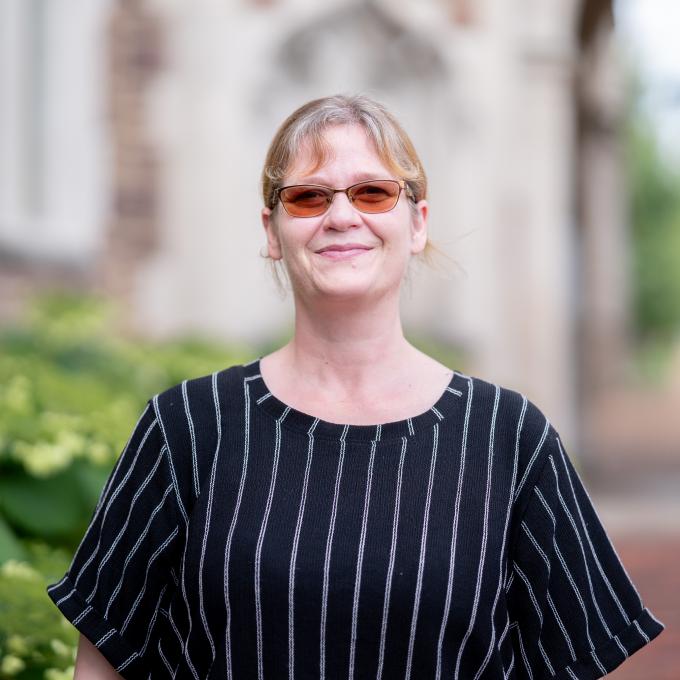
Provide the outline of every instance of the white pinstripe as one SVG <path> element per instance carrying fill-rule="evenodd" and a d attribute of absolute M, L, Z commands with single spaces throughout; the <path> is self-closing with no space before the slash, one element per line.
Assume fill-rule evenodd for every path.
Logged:
<path fill-rule="evenodd" d="M 433 446 L 431 458 L 425 506 L 423 514 L 423 526 L 421 536 L 417 579 L 412 616 L 405 677 L 405 680 L 409 679 L 411 674 L 416 631 L 420 602 L 427 545 L 427 535 L 433 483 L 438 449 L 439 425 L 435 424 L 433 427 Z"/>
<path fill-rule="evenodd" d="M 125 574 L 129 563 L 148 533 L 153 520 L 160 510 L 173 487 L 170 483 L 166 489 L 162 498 L 152 512 L 146 526 L 140 535 L 132 549 L 128 553 L 122 569 L 120 578 L 110 597 L 104 613 L 104 618 L 108 619 L 111 606 L 121 589 Z"/>
<path fill-rule="evenodd" d="M 549 672 L 551 676 L 555 676 L 555 671 L 547 653 L 542 642 L 540 636 L 538 642 L 538 647 L 545 662 Z"/>
<path fill-rule="evenodd" d="M 171 626 L 177 637 L 180 643 L 183 653 L 184 649 L 184 642 L 180 632 L 176 625 L 174 621 L 174 617 L 172 615 L 172 602 L 170 602 L 167 612 L 167 616 Z"/>
<path fill-rule="evenodd" d="M 236 502 L 228 534 L 225 548 L 224 571 L 224 595 L 226 612 L 227 616 L 225 630 L 225 651 L 228 680 L 232 680 L 233 676 L 231 653 L 231 609 L 229 593 L 229 563 L 233 536 L 240 509 L 247 472 L 250 438 L 250 394 L 248 382 L 261 375 L 257 374 L 250 377 L 246 377 L 243 382 L 244 402 L 244 449 L 242 470 Z"/>
<path fill-rule="evenodd" d="M 586 635 L 591 649 L 594 649 L 594 645 L 590 635 L 588 615 L 585 604 L 563 557 L 558 547 L 554 534 L 553 536 L 553 545 L 555 552 L 562 567 L 578 600 L 584 615 Z M 549 505 L 539 490 L 535 487 L 535 491 L 542 502 L 544 507 L 555 524 L 555 518 Z"/>
<path fill-rule="evenodd" d="M 563 497 L 559 485 L 559 476 L 552 455 L 548 457 L 555 479 L 555 484 L 558 498 L 575 534 L 582 556 L 592 601 L 601 623 L 609 639 L 613 636 L 602 614 L 595 594 L 587 558 L 583 544 L 575 522 Z"/>
<path fill-rule="evenodd" d="M 116 632 L 115 628 L 112 628 L 95 643 L 95 646 L 99 648 L 104 643 Z"/>
<path fill-rule="evenodd" d="M 523 660 L 530 680 L 533 680 L 533 672 L 526 653 L 523 643 L 520 628 L 518 623 L 515 626 L 518 638 L 521 655 Z"/>
<path fill-rule="evenodd" d="M 545 421 L 545 425 L 540 439 L 531 457 L 520 482 L 517 487 L 514 499 L 516 501 L 533 467 L 533 465 L 539 454 L 547 438 L 548 432 L 550 427 L 550 423 L 546 417 Z"/>
<path fill-rule="evenodd" d="M 650 643 L 650 638 L 646 635 L 640 626 L 637 620 L 633 622 L 641 636 L 642 636 L 646 643 Z"/>
<path fill-rule="evenodd" d="M 390 598 L 397 544 L 400 503 L 404 462 L 408 439 L 404 436 L 402 439 L 402 444 L 397 477 L 397 485 L 395 493 L 395 503 L 393 517 L 391 545 L 384 597 L 380 644 L 378 669 L 377 674 L 377 680 L 381 680 L 383 669 L 386 639 Z"/>
<path fill-rule="evenodd" d="M 430 410 L 434 412 L 437 417 L 440 421 L 444 420 L 444 417 L 440 411 L 434 406 L 432 406 Z"/>
<path fill-rule="evenodd" d="M 513 571 L 510 575 L 510 576 L 505 585 L 505 589 L 506 593 L 509 593 L 510 589 L 513 584 L 514 578 L 514 573 Z"/>
<path fill-rule="evenodd" d="M 325 680 L 325 642 L 329 580 L 329 575 L 332 545 L 338 501 L 345 451 L 345 440 L 349 426 L 346 424 L 340 437 L 340 453 L 336 478 L 331 517 L 325 552 L 324 570 L 320 635 L 320 680 Z"/>
<path fill-rule="evenodd" d="M 89 614 L 89 612 L 93 610 L 93 607 L 89 604 L 78 616 L 73 619 L 72 624 L 73 626 L 77 626 L 83 618 Z"/>
<path fill-rule="evenodd" d="M 605 668 L 601 663 L 596 655 L 594 649 L 593 651 L 592 649 L 590 653 L 599 670 L 606 676 L 607 672 Z"/>
<path fill-rule="evenodd" d="M 173 566 L 170 570 L 170 575 L 176 587 L 179 585 L 179 580 L 175 572 L 174 568 Z"/>
<path fill-rule="evenodd" d="M 217 467 L 221 445 L 222 432 L 221 421 L 221 411 L 217 386 L 217 374 L 215 371 L 212 375 L 212 391 L 217 434 L 217 438 L 211 470 L 206 511 L 205 527 L 202 542 L 198 576 L 199 604 L 199 610 L 204 629 L 210 646 L 212 656 L 211 665 L 217 656 L 214 642 L 206 616 L 204 604 L 203 576 L 206 550 L 211 521 L 214 491 Z"/>
<path fill-rule="evenodd" d="M 159 652 L 159 654 L 170 675 L 174 677 L 173 671 L 169 663 L 162 650 L 160 641 L 159 639 L 157 647 Z"/>
<path fill-rule="evenodd" d="M 261 557 L 263 543 L 273 499 L 277 476 L 278 464 L 282 437 L 281 432 L 281 424 L 289 412 L 291 407 L 286 407 L 280 418 L 276 422 L 276 436 L 274 456 L 271 478 L 265 510 L 259 533 L 256 547 L 254 577 L 257 644 L 258 678 L 262 680 L 264 675 L 263 660 L 263 644 L 261 598 L 260 583 Z"/>
<path fill-rule="evenodd" d="M 560 629 L 563 634 L 566 643 L 569 649 L 572 660 L 575 662 L 577 658 L 575 652 L 571 639 L 563 622 L 557 611 L 557 609 L 551 596 L 549 590 L 547 593 L 547 601 L 554 615 Z"/>
<path fill-rule="evenodd" d="M 522 520 L 521 527 L 532 543 L 542 559 L 546 565 L 548 572 L 549 577 L 551 569 L 551 564 L 548 558 L 529 529 L 525 521 Z"/>
<path fill-rule="evenodd" d="M 539 629 L 543 628 L 544 617 L 535 595 L 529 579 L 516 562 L 513 562 L 513 568 L 524 583 L 532 603 L 535 609 L 540 624 Z M 538 647 L 551 675 L 556 675 L 547 653 L 539 636 L 538 643 Z"/>
<path fill-rule="evenodd" d="M 296 524 L 289 568 L 289 589 L 288 594 L 289 616 L 289 676 L 292 680 L 294 676 L 294 603 L 295 571 L 298 548 L 306 501 L 309 477 L 312 461 L 314 445 L 314 440 L 313 433 L 320 419 L 315 418 L 308 432 L 308 447 L 307 458 Z"/>
<path fill-rule="evenodd" d="M 58 606 L 71 597 L 76 591 L 75 587 L 66 595 L 61 598 L 55 602 L 56 606 Z"/>
<path fill-rule="evenodd" d="M 500 650 L 502 646 L 504 640 L 509 630 L 510 623 L 508 615 L 506 610 L 506 623 L 504 628 L 501 634 L 498 639 L 498 649 Z"/>
<path fill-rule="evenodd" d="M 620 641 L 617 635 L 615 635 L 613 639 L 614 639 L 618 647 L 623 654 L 624 658 L 628 658 L 629 655 L 627 651 Z"/>
<path fill-rule="evenodd" d="M 514 657 L 514 652 L 513 650 L 511 657 L 510 665 L 509 666 L 507 670 L 504 670 L 504 680 L 506 680 L 509 678 L 512 671 L 514 667 L 515 658 Z"/>
<path fill-rule="evenodd" d="M 95 583 L 91 592 L 85 599 L 90 604 L 97 590 L 102 569 L 108 561 L 120 541 L 128 528 L 134 507 L 139 497 L 148 485 L 155 474 L 165 453 L 166 447 L 164 446 L 161 450 L 157 459 L 153 467 L 143 482 L 135 493 L 129 505 L 126 519 L 122 527 L 111 544 L 108 550 L 100 562 L 98 566 Z M 96 553 L 100 544 L 101 538 L 101 533 L 97 548 Z"/>
<path fill-rule="evenodd" d="M 99 497 L 93 518 L 93 524 L 97 518 L 100 510 L 107 500 L 108 492 L 112 487 L 118 474 L 120 467 L 120 463 L 124 458 L 129 448 L 131 442 L 141 423 L 151 408 L 148 400 L 142 412 L 139 416 L 124 447 L 122 452 L 117 460 L 114 468 L 110 477 L 107 481 Z M 155 419 L 147 428 L 140 447 L 144 444 L 149 433 L 155 424 Z"/>
<path fill-rule="evenodd" d="M 355 648 L 357 633 L 359 600 L 361 589 L 361 584 L 362 568 L 365 545 L 368 517 L 370 506 L 370 499 L 372 478 L 377 440 L 374 439 L 371 443 L 371 452 L 368 467 L 360 536 L 356 567 L 353 597 L 351 634 L 350 645 L 349 672 L 348 676 L 351 680 L 354 676 Z"/>
<path fill-rule="evenodd" d="M 438 638 L 436 670 L 436 680 L 440 680 L 442 671 L 442 654 L 443 642 L 446 626 L 449 619 L 454 578 L 457 542 L 458 527 L 467 449 L 467 438 L 473 398 L 473 381 L 467 377 L 468 387 L 466 409 L 463 427 L 461 450 L 453 521 L 446 596 L 443 615 Z"/>
<path fill-rule="evenodd" d="M 515 438 L 515 450 L 513 462 L 513 470 L 509 492 L 509 496 L 504 525 L 502 542 L 502 546 L 506 546 L 506 538 L 512 509 L 512 505 L 518 469 L 519 455 L 519 443 L 525 415 L 528 404 L 526 397 L 522 396 L 522 406 L 518 420 Z M 499 575 L 499 580 L 493 603 L 491 608 L 490 619 L 491 637 L 486 655 L 473 679 L 478 680 L 488 664 L 494 649 L 496 629 L 495 630 L 494 619 L 497 605 L 503 585 L 503 571 L 502 567 L 505 556 L 505 547 L 500 551 L 498 571 Z"/>
<path fill-rule="evenodd" d="M 173 483 L 175 487 L 178 505 L 186 526 L 189 524 L 188 517 L 179 489 L 176 472 L 174 466 L 172 453 L 169 446 L 164 425 L 160 413 L 158 394 L 153 397 L 152 402 L 154 406 L 157 420 L 160 426 L 168 456 L 168 462 Z"/>
<path fill-rule="evenodd" d="M 487 546 L 489 526 L 489 515 L 491 495 L 491 484 L 493 465 L 496 420 L 500 395 L 500 389 L 496 384 L 494 404 L 490 429 L 487 469 L 487 479 L 485 495 L 484 518 L 481 549 L 473 607 L 468 628 L 461 642 L 457 658 L 454 675 L 458 676 L 464 650 L 468 640 L 474 628 L 481 594 L 481 586 Z"/>
<path fill-rule="evenodd" d="M 119 673 L 123 670 L 135 659 L 140 655 L 136 652 L 135 652 L 129 656 L 125 661 L 118 666 L 115 670 Z"/>
<path fill-rule="evenodd" d="M 51 593 L 54 590 L 56 590 L 61 587 L 66 580 L 69 576 L 68 572 L 56 583 L 49 586 L 48 585 L 47 591 Z"/>
<path fill-rule="evenodd" d="M 600 574 L 611 596 L 625 621 L 626 625 L 630 625 L 630 619 L 622 605 L 603 569 L 593 545 L 576 495 L 575 490 L 566 462 L 565 455 L 558 437 L 556 439 L 561 459 L 574 501 L 580 520 L 582 528 L 587 540 L 590 550 Z M 639 593 L 634 589 L 640 602 L 640 606 L 643 606 Z M 609 540 L 609 544 L 613 551 L 613 546 Z M 582 488 L 585 489 L 582 484 Z"/>
<path fill-rule="evenodd" d="M 513 562 L 513 568 L 525 585 L 531 601 L 538 617 L 540 624 L 539 629 L 543 624 L 543 614 L 535 596 L 533 589 L 528 578 L 516 562 Z"/>
<path fill-rule="evenodd" d="M 189 642 L 193 626 L 193 622 L 186 589 L 186 560 L 188 544 L 188 538 L 184 542 L 184 544 L 180 574 L 181 591 L 187 615 L 188 623 L 186 638 L 183 643 L 182 648 L 184 658 L 195 680 L 199 680 L 198 674 L 192 661 L 189 654 Z"/>
<path fill-rule="evenodd" d="M 72 561 L 76 563 L 79 554 L 86 542 L 87 537 L 92 530 L 97 526 L 103 527 L 107 517 L 110 507 L 120 493 L 125 484 L 132 474 L 140 454 L 151 432 L 158 422 L 154 419 L 147 429 L 138 447 L 132 462 L 120 483 L 112 494 L 110 500 L 100 504 Z M 76 589 L 79 581 L 86 569 L 98 553 L 101 542 L 101 533 L 96 546 L 92 554 L 82 566 L 74 582 Z M 104 514 L 101 523 L 97 521 L 99 513 L 102 507 L 105 507 Z M 119 466 L 117 465 L 114 475 L 118 472 Z"/>
<path fill-rule="evenodd" d="M 544 507 L 552 522 L 553 526 L 553 530 L 555 530 L 557 522 L 555 516 L 546 500 L 540 490 L 535 486 L 534 491 L 538 497 Z"/>
<path fill-rule="evenodd" d="M 150 623 L 148 627 L 147 632 L 144 643 L 139 653 L 142 657 L 143 656 L 150 640 L 152 631 L 156 622 L 160 604 L 167 588 L 167 584 L 165 584 L 161 590 Z"/>
<path fill-rule="evenodd" d="M 194 488 L 194 494 L 195 498 L 198 498 L 200 492 L 199 485 L 199 480 L 196 444 L 194 425 L 190 410 L 187 387 L 187 379 L 181 382 L 181 387 L 184 409 L 190 434 L 192 458 L 193 484 Z"/>
<path fill-rule="evenodd" d="M 120 630 L 121 635 L 124 633 L 145 593 L 150 568 L 157 557 L 172 541 L 178 535 L 178 527 L 176 527 L 171 533 L 149 558 L 142 588 L 134 602 Z"/>

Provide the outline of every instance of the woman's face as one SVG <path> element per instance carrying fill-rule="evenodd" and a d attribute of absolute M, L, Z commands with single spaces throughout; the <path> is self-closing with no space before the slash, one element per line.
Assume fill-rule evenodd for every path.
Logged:
<path fill-rule="evenodd" d="M 284 261 L 296 296 L 316 298 L 321 295 L 335 298 L 356 299 L 376 298 L 391 292 L 398 293 L 411 255 L 423 251 L 427 237 L 427 203 L 423 200 L 418 203 L 415 217 L 403 190 L 395 207 L 388 212 L 373 214 L 363 213 L 351 205 L 346 194 L 336 193 L 327 212 L 317 217 L 294 217 L 287 214 L 279 202 L 274 209 L 263 208 L 262 219 L 266 232 L 270 257 Z M 305 169 L 313 166 L 309 148 L 304 145 L 283 185 L 316 184 L 334 188 L 345 188 L 361 181 L 373 179 L 398 179 L 383 164 L 362 127 L 357 125 L 342 125 L 328 128 L 324 135 L 331 151 L 328 162 L 312 174 L 305 174 Z M 320 251 L 331 246 L 344 246 L 355 243 L 359 248 L 347 251 Z"/>

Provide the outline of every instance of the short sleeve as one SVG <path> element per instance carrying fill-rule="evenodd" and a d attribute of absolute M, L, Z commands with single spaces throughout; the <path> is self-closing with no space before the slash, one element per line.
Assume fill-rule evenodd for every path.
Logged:
<path fill-rule="evenodd" d="M 180 551 L 179 544 L 185 528 L 179 508 L 175 472 L 151 399 L 141 414 L 101 494 L 87 530 L 64 577 L 47 588 L 49 596 L 69 621 L 97 647 L 115 669 L 126 677 L 139 677 L 148 673 L 145 655 L 155 642 L 153 636 L 159 610 L 174 586 L 173 567 Z"/>
<path fill-rule="evenodd" d="M 565 451 L 558 434 L 552 428 L 541 471 L 529 496 L 517 533 L 517 540 L 510 557 L 506 589 L 517 677 L 590 680 L 604 676 L 659 634 L 664 627 L 645 606 L 618 557 L 596 513 L 584 486 Z"/>

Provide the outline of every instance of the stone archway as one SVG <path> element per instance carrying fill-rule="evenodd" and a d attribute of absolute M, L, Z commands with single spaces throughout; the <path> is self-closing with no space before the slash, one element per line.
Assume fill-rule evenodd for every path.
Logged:
<path fill-rule="evenodd" d="M 431 232 L 436 243 L 438 233 L 447 229 L 445 202 L 451 194 L 452 149 L 459 124 L 454 101 L 456 96 L 455 81 L 445 55 L 431 35 L 415 30 L 376 1 L 348 3 L 294 25 L 273 49 L 252 109 L 259 112 L 260 138 L 268 138 L 284 117 L 302 103 L 316 97 L 338 93 L 365 93 L 386 104 L 396 115 L 412 138 L 428 174 L 432 207 Z M 408 290 L 404 313 L 405 323 L 436 329 L 444 317 L 441 306 L 435 307 L 436 296 L 427 277 L 415 277 Z"/>
<path fill-rule="evenodd" d="M 627 233 L 626 195 L 622 143 L 622 130 L 625 92 L 619 62 L 616 58 L 612 0 L 590 0 L 582 5 L 577 29 L 578 33 L 577 77 L 575 83 L 576 122 L 577 128 L 575 174 L 578 275 L 578 321 L 577 336 L 579 364 L 579 399 L 584 420 L 596 396 L 621 382 L 629 352 L 629 245 Z"/>

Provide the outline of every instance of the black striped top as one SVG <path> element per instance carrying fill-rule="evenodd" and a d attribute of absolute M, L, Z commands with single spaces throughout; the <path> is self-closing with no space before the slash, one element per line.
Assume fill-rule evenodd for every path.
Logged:
<path fill-rule="evenodd" d="M 520 393 L 456 372 L 435 405 L 413 418 L 372 426 L 329 423 L 291 408 L 269 392 L 256 361 L 179 383 L 149 400 L 106 485 L 67 575 L 47 589 L 56 605 L 125 678 L 236 679 L 385 678 L 486 680 L 512 678 L 599 678 L 660 633 L 664 626 L 647 610 L 621 564 L 555 431 L 541 411 Z"/>

